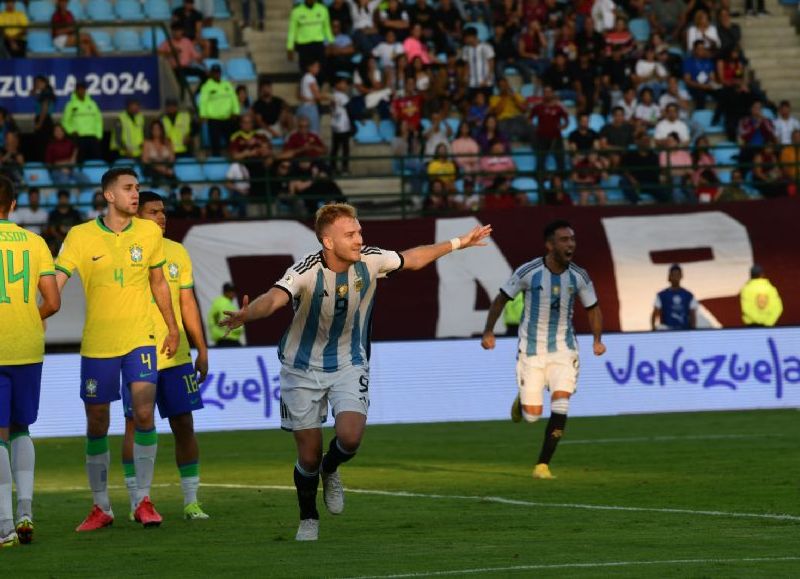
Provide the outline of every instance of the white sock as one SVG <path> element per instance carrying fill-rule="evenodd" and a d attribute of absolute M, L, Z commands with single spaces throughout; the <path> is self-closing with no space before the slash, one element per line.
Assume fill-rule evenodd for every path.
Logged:
<path fill-rule="evenodd" d="M 157 451 L 157 434 L 155 429 L 148 431 L 141 431 L 137 429 L 135 433 L 133 452 L 137 486 L 136 505 L 138 505 L 144 497 L 149 497 L 154 473 L 154 468 Z"/>
<path fill-rule="evenodd" d="M 124 477 L 125 485 L 128 491 L 131 508 L 132 512 L 136 508 L 137 504 L 137 481 L 135 476 L 133 477 Z"/>
<path fill-rule="evenodd" d="M 35 450 L 31 437 L 26 433 L 11 439 L 11 465 L 17 496 L 17 519 L 25 517 L 32 518 L 32 502 L 34 483 Z"/>
<path fill-rule="evenodd" d="M 197 494 L 200 480 L 199 476 L 193 476 L 189 477 L 181 477 L 181 486 L 184 497 L 184 506 L 192 503 L 197 502 Z"/>
<path fill-rule="evenodd" d="M 110 502 L 107 485 L 108 472 L 110 464 L 110 452 L 106 451 L 100 454 L 90 455 L 86 455 L 86 468 L 90 486 L 92 491 L 94 504 L 98 505 L 105 513 L 110 511 Z"/>
<path fill-rule="evenodd" d="M 555 400 L 551 404 L 551 413 L 555 413 L 565 415 L 567 415 L 569 406 L 569 398 L 560 398 Z"/>
<path fill-rule="evenodd" d="M 0 441 L 0 534 L 5 536 L 14 530 L 13 517 L 12 488 L 12 475 L 7 443 Z"/>

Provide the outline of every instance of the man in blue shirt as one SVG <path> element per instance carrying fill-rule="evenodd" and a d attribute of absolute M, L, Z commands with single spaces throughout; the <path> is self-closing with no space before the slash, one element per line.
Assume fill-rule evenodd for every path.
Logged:
<path fill-rule="evenodd" d="M 698 40 L 693 44 L 692 55 L 683 61 L 683 79 L 692 98 L 696 109 L 704 109 L 708 95 L 716 98 L 719 86 L 714 61 L 710 58 L 707 50 L 702 40 Z"/>
<path fill-rule="evenodd" d="M 696 328 L 696 315 L 698 303 L 692 293 L 680 286 L 682 278 L 682 270 L 679 264 L 673 264 L 669 270 L 668 279 L 670 286 L 657 294 L 651 318 L 651 325 L 653 330 L 687 330 Z"/>

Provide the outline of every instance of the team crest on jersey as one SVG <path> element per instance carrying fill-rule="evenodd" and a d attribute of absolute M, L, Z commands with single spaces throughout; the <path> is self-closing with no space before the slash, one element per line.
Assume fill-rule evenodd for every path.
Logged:
<path fill-rule="evenodd" d="M 568 290 L 569 294 L 574 294 L 575 290 L 575 287 L 573 286 L 569 286 Z"/>
<path fill-rule="evenodd" d="M 139 244 L 135 243 L 129 248 L 130 252 L 130 256 L 133 263 L 138 263 L 142 262 L 143 258 L 143 248 Z"/>
<path fill-rule="evenodd" d="M 90 378 L 85 381 L 84 389 L 86 397 L 96 397 L 97 393 L 97 382 L 94 378 Z"/>
<path fill-rule="evenodd" d="M 557 296 L 558 295 L 560 294 L 560 286 L 555 286 L 553 287 L 552 288 L 552 294 Z"/>
<path fill-rule="evenodd" d="M 347 284 L 343 284 L 338 286 L 337 285 L 336 292 L 339 298 L 343 298 L 347 296 L 349 289 L 348 291 L 348 286 Z"/>
<path fill-rule="evenodd" d="M 178 279 L 180 272 L 180 266 L 176 263 L 172 262 L 168 264 L 167 269 L 170 279 L 174 280 Z"/>
<path fill-rule="evenodd" d="M 363 289 L 364 283 L 362 278 L 358 277 L 354 280 L 354 286 L 355 290 L 359 292 Z"/>

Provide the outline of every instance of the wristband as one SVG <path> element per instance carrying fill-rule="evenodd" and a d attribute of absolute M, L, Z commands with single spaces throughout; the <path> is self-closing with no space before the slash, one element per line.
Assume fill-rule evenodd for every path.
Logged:
<path fill-rule="evenodd" d="M 455 237 L 450 240 L 452 251 L 455 251 L 461 248 L 461 243 L 460 238 L 456 237 Z"/>

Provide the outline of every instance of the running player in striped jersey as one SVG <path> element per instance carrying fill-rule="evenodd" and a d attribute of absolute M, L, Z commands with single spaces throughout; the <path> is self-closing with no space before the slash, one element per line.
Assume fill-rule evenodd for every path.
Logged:
<path fill-rule="evenodd" d="M 0 324 L 8 333 L 8 338 L 0 341 L 0 547 L 10 547 L 21 543 L 31 543 L 33 536 L 32 507 L 35 453 L 28 429 L 37 419 L 39 403 L 44 346 L 43 320 L 57 312 L 60 307 L 60 297 L 56 283 L 53 259 L 45 242 L 40 236 L 11 223 L 8 219 L 16 204 L 16 196 L 13 183 L 4 176 L 0 176 Z M 12 503 L 12 477 L 17 490 L 17 522 L 14 526 Z M 37 306 L 37 287 L 42 299 Z"/>
<path fill-rule="evenodd" d="M 570 397 L 575 392 L 579 368 L 578 348 L 572 322 L 575 298 L 579 299 L 587 312 L 593 337 L 593 353 L 598 356 L 606 352 L 606 348 L 602 341 L 602 316 L 593 285 L 586 271 L 572 263 L 576 245 L 575 232 L 567 221 L 555 221 L 545 227 L 544 236 L 547 253 L 545 257 L 535 259 L 520 266 L 503 286 L 491 305 L 481 343 L 484 349 L 493 349 L 495 345 L 494 326 L 506 303 L 520 292 L 524 292 L 525 304 L 519 330 L 519 343 L 516 369 L 519 391 L 512 407 L 512 421 L 519 422 L 523 418 L 528 422 L 535 422 L 541 416 L 543 409 L 543 392 L 546 387 L 551 391 L 551 411 L 541 452 L 533 472 L 533 478 L 546 479 L 554 478 L 549 469 L 549 463 L 564 432 Z"/>
<path fill-rule="evenodd" d="M 103 193 L 108 203 L 108 215 L 74 227 L 69 231 L 56 261 L 58 287 L 62 289 L 74 271 L 79 272 L 86 299 L 86 319 L 81 344 L 81 397 L 85 405 L 87 424 L 86 468 L 94 502 L 92 510 L 76 530 L 80 532 L 96 530 L 111 525 L 114 519 L 108 494 L 108 471 L 110 460 L 107 434 L 109 426 L 109 407 L 111 402 L 120 399 L 120 376 L 131 394 L 135 427 L 134 458 L 137 482 L 136 520 L 146 527 L 160 525 L 161 519 L 149 498 L 157 449 L 157 435 L 154 422 L 154 406 L 157 378 L 156 339 L 150 304 L 153 298 L 169 330 L 160 351 L 170 358 L 176 355 L 179 343 L 179 332 L 172 307 L 169 288 L 162 269 L 165 260 L 161 230 L 155 223 L 137 218 L 139 184 L 136 173 L 130 168 L 115 168 L 106 172 L 101 179 Z"/>
<path fill-rule="evenodd" d="M 192 262 L 186 250 L 180 243 L 164 238 L 165 263 L 163 267 L 164 275 L 169 285 L 172 303 L 180 333 L 180 340 L 177 354 L 172 359 L 160 353 L 157 358 L 158 375 L 157 380 L 156 401 L 161 417 L 168 419 L 175 439 L 175 455 L 184 496 L 184 518 L 188 520 L 209 519 L 197 500 L 199 484 L 199 450 L 193 426 L 193 411 L 204 408 L 198 388 L 208 373 L 208 352 L 202 328 L 202 321 L 193 290 Z M 122 455 L 125 482 L 131 499 L 131 520 L 134 515 L 137 486 L 133 453 L 135 433 L 132 408 L 128 389 L 123 389 L 123 402 L 126 424 Z M 139 192 L 138 216 L 156 223 L 164 233 L 166 229 L 165 205 L 161 196 L 151 191 Z M 156 330 L 156 344 L 166 338 L 168 329 L 155 303 L 151 303 L 150 311 Z M 199 353 L 193 367 L 187 333 Z"/>
<path fill-rule="evenodd" d="M 418 270 L 452 251 L 486 244 L 483 240 L 491 234 L 491 226 L 478 226 L 460 238 L 398 252 L 364 246 L 361 227 L 354 208 L 346 204 L 325 205 L 316 212 L 315 229 L 323 250 L 306 257 L 291 267 L 273 287 L 250 304 L 247 295 L 239 312 L 228 312 L 220 324 L 230 330 L 248 322 L 267 317 L 291 302 L 295 317 L 279 345 L 282 428 L 293 432 L 298 452 L 294 473 L 301 519 L 296 539 L 308 541 L 318 539 L 319 515 L 316 506 L 316 496 L 321 472 L 325 505 L 332 514 L 342 513 L 345 494 L 336 468 L 354 457 L 363 437 L 369 403 L 369 338 L 374 297 L 378 280 L 400 270 Z M 329 402 L 335 421 L 335 434 L 324 457 L 321 424 L 326 421 Z"/>

